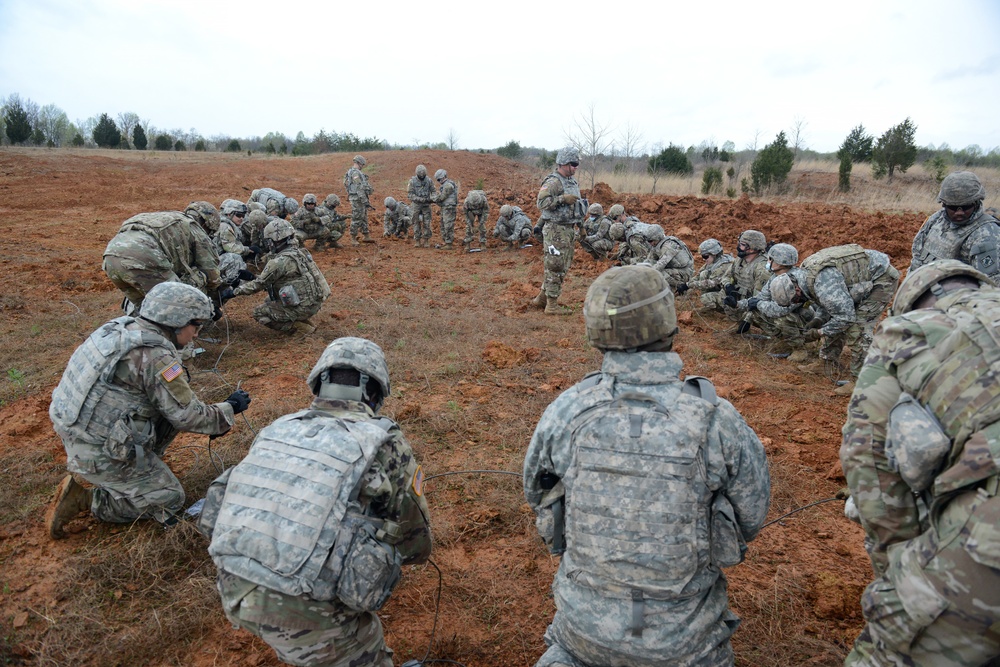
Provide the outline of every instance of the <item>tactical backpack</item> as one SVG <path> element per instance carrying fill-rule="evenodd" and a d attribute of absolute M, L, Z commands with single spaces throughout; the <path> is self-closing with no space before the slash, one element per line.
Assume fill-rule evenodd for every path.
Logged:
<path fill-rule="evenodd" d="M 845 245 L 829 247 L 811 255 L 802 262 L 801 269 L 805 272 L 807 292 L 811 295 L 815 295 L 814 285 L 819 272 L 827 268 L 836 268 L 843 276 L 848 288 L 857 284 L 871 281 L 870 262 L 869 258 L 863 247 L 857 244 L 847 244 Z"/>

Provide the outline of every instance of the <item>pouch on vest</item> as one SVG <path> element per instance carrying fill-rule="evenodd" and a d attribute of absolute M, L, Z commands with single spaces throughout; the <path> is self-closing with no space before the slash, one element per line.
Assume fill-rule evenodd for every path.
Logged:
<path fill-rule="evenodd" d="M 110 430 L 108 437 L 103 446 L 104 453 L 113 460 L 126 462 L 137 457 L 137 448 L 147 448 L 154 439 L 154 434 L 151 422 L 147 421 L 141 429 L 137 428 L 130 416 L 126 415 L 117 421 Z"/>
<path fill-rule="evenodd" d="M 929 488 L 945 462 L 952 446 L 951 439 L 944 431 L 935 416 L 908 393 L 903 393 L 889 412 L 885 444 L 885 450 L 891 469 L 896 470 L 913 491 L 921 492 Z"/>
<path fill-rule="evenodd" d="M 286 306 L 298 306 L 301 302 L 300 298 L 293 285 L 288 284 L 278 290 L 279 301 Z"/>
<path fill-rule="evenodd" d="M 735 512 L 728 498 L 722 493 L 717 493 L 713 500 L 711 508 L 710 527 L 711 534 L 710 539 L 712 560 L 719 568 L 735 566 L 743 562 L 747 547 L 735 517 Z"/>
<path fill-rule="evenodd" d="M 233 466 L 226 470 L 210 484 L 206 492 L 205 500 L 202 511 L 197 519 L 196 526 L 197 530 L 208 538 L 211 539 L 222 504 L 229 478 L 234 468 Z"/>
<path fill-rule="evenodd" d="M 349 539 L 350 543 L 343 560 L 337 585 L 337 598 L 347 606 L 357 611 L 377 611 L 383 606 L 400 579 L 402 559 L 397 548 L 376 539 L 376 526 L 363 518 L 348 516 L 342 521 L 337 541 Z"/>

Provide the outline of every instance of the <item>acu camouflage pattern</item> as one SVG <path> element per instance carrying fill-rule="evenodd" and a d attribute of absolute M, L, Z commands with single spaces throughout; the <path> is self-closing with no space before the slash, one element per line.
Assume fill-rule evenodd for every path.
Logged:
<path fill-rule="evenodd" d="M 179 281 L 197 287 L 212 296 L 222 284 L 218 255 L 213 243 L 201 226 L 182 213 L 170 211 L 139 214 L 125 221 L 118 232 L 108 244 L 104 252 L 103 269 L 113 283 L 122 291 L 132 304 L 139 308 L 147 292 L 161 282 Z"/>
<path fill-rule="evenodd" d="M 701 291 L 700 300 L 703 307 L 713 309 L 720 312 L 724 312 L 723 300 L 726 296 L 722 286 L 733 283 L 733 274 L 734 258 L 729 254 L 724 253 L 713 257 L 711 261 L 707 261 L 688 283 L 689 288 Z"/>
<path fill-rule="evenodd" d="M 592 377 L 564 392 L 546 409 L 533 435 L 524 463 L 524 492 L 544 539 L 551 540 L 552 508 L 562 498 L 567 509 L 567 547 L 552 587 L 557 610 L 545 638 L 552 647 L 537 664 L 554 665 L 569 654 L 575 662 L 562 664 L 659 666 L 664 664 L 732 666 L 733 658 L 729 640 L 739 621 L 728 609 L 725 577 L 714 561 L 708 508 L 715 496 L 731 502 L 732 536 L 738 531 L 747 542 L 754 538 L 765 520 L 771 492 L 766 457 L 758 438 L 731 404 L 721 399 L 714 408 L 707 400 L 683 393 L 678 375 L 683 363 L 675 353 L 607 351 L 598 383 Z M 633 395 L 637 392 L 668 408 L 666 416 L 650 402 L 647 416 L 629 420 L 641 430 L 655 423 L 659 431 L 635 439 L 633 427 L 602 447 L 615 447 L 610 460 L 634 482 L 624 485 L 596 470 L 586 476 L 587 488 L 579 487 L 571 470 L 576 459 L 596 453 L 584 451 L 571 430 L 583 415 L 609 399 Z M 613 563 L 614 551 L 607 552 L 596 562 L 588 556 L 580 562 L 575 555 L 600 539 L 627 540 L 626 528 L 649 530 L 634 560 Z M 577 513 L 576 503 L 598 503 L 625 519 L 608 522 Z M 657 439 L 669 454 L 634 450 L 630 444 Z M 548 491 L 541 488 L 540 477 L 545 471 L 555 474 L 565 482 Z M 671 493 L 662 494 L 653 469 L 663 472 L 676 465 L 669 475 Z M 699 450 L 693 461 L 672 460 L 682 450 Z M 633 458 L 646 464 L 631 465 Z"/>
<path fill-rule="evenodd" d="M 415 241 L 430 239 L 432 235 L 431 223 L 432 219 L 431 198 L 434 194 L 434 181 L 425 174 L 423 178 L 415 175 L 410 178 L 408 186 L 408 198 L 412 205 L 412 220 L 414 227 L 414 237 Z"/>
<path fill-rule="evenodd" d="M 408 232 L 412 217 L 410 206 L 402 202 L 397 201 L 394 209 L 386 208 L 383 218 L 384 237 L 394 236 L 404 239 L 408 237 Z"/>
<path fill-rule="evenodd" d="M 181 484 L 160 457 L 181 430 L 217 436 L 228 431 L 233 423 L 233 410 L 227 402 L 208 406 L 200 401 L 189 386 L 184 372 L 168 381 L 162 372 L 181 363 L 174 345 L 168 339 L 169 331 L 151 322 L 124 317 L 110 321 L 93 333 L 72 355 L 51 401 L 50 416 L 67 454 L 67 469 L 94 485 L 91 509 L 95 517 L 105 522 L 128 523 L 149 517 L 163 523 L 177 516 L 183 510 L 185 495 Z"/>
<path fill-rule="evenodd" d="M 267 289 L 268 299 L 254 309 L 253 316 L 261 324 L 269 328 L 286 332 L 295 331 L 294 323 L 307 320 L 319 311 L 323 303 L 331 294 L 329 284 L 306 249 L 291 245 L 271 256 L 264 268 L 255 279 L 239 285 L 234 291 L 235 296 L 249 295 Z M 291 285 L 299 296 L 300 304 L 293 306 L 283 304 L 277 293 L 287 285 Z"/>
<path fill-rule="evenodd" d="M 262 205 L 268 216 L 282 217 L 283 219 L 287 214 L 284 204 L 286 197 L 283 193 L 271 188 L 261 188 L 253 190 L 251 196 L 246 203 L 248 208 L 254 203 L 258 203 Z"/>
<path fill-rule="evenodd" d="M 956 223 L 949 220 L 944 209 L 937 211 L 926 220 L 914 238 L 911 249 L 912 258 L 909 270 L 913 270 L 931 262 L 944 259 L 955 259 L 970 265 L 986 274 L 995 284 L 1000 282 L 1000 222 L 980 207 L 968 221 Z"/>
<path fill-rule="evenodd" d="M 510 216 L 499 216 L 493 231 L 492 236 L 508 244 L 513 248 L 528 242 L 532 235 L 533 223 L 520 207 L 512 206 Z"/>
<path fill-rule="evenodd" d="M 442 241 L 447 244 L 453 243 L 454 239 L 455 222 L 457 217 L 457 210 L 459 190 L 458 184 L 450 178 L 445 178 L 440 184 L 439 190 L 431 195 L 430 201 L 439 205 L 442 217 L 441 228 Z"/>
<path fill-rule="evenodd" d="M 353 237 L 369 235 L 367 211 L 370 205 L 370 196 L 374 191 L 368 180 L 368 176 L 359 169 L 353 163 L 344 176 L 344 184 L 352 209 L 350 232 Z"/>
<path fill-rule="evenodd" d="M 674 288 L 681 283 L 685 283 L 691 280 L 694 274 L 694 264 L 693 255 L 682 240 L 674 236 L 666 236 L 663 240 L 651 248 L 646 261 L 652 263 L 653 267 L 664 275 L 671 287 Z"/>
<path fill-rule="evenodd" d="M 610 237 L 611 219 L 606 215 L 600 214 L 590 216 L 580 224 L 580 237 L 579 241 L 582 248 L 596 260 L 607 260 L 615 244 Z"/>
<path fill-rule="evenodd" d="M 354 611 L 336 599 L 322 602 L 305 595 L 289 596 L 220 571 L 218 584 L 226 617 L 235 625 L 260 636 L 274 649 L 281 660 L 290 664 L 330 667 L 356 667 L 361 665 L 392 666 L 392 651 L 386 647 L 380 622 L 374 613 Z M 414 494 L 412 483 L 417 471 L 417 465 L 410 447 L 396 425 L 392 424 L 371 465 L 360 481 L 358 499 L 369 515 L 390 521 L 399 526 L 399 539 L 395 546 L 405 565 L 424 562 L 431 554 L 431 537 L 428 522 L 429 512 L 424 497 Z M 365 405 L 352 401 L 328 400 L 316 398 L 310 409 L 333 419 L 374 422 L 378 417 Z"/>
<path fill-rule="evenodd" d="M 781 306 L 772 299 L 771 286 L 777 275 L 773 275 L 755 296 L 759 299 L 756 310 L 748 312 L 743 320 L 761 329 L 764 334 L 791 348 L 802 348 L 805 344 L 804 334 L 807 329 L 806 325 L 814 318 L 814 312 L 810 307 L 800 304 L 791 304 L 787 306 Z"/>
<path fill-rule="evenodd" d="M 467 196 L 463 205 L 466 221 L 466 231 L 463 243 L 468 246 L 475 240 L 477 226 L 479 242 L 482 246 L 486 244 L 486 221 L 489 215 L 490 207 L 485 193 L 481 190 L 472 190 Z"/>
<path fill-rule="evenodd" d="M 619 247 L 617 258 L 619 262 L 624 265 L 638 264 L 647 260 L 651 251 L 650 238 L 655 232 L 651 231 L 654 226 L 648 223 L 643 223 L 633 216 L 629 216 L 624 223 L 624 235 Z"/>
<path fill-rule="evenodd" d="M 1000 503 L 996 496 L 1000 466 L 1000 391 L 991 370 L 1000 359 L 997 323 L 1000 318 L 1000 293 L 991 287 L 946 292 L 933 306 L 888 318 L 879 325 L 849 405 L 840 458 L 866 534 L 866 543 L 877 578 L 866 590 L 861 602 L 867 623 L 845 665 L 930 665 L 946 667 L 969 667 L 995 664 L 1000 652 Z M 937 418 L 953 445 L 929 490 L 916 496 L 888 459 L 885 445 L 889 412 L 905 392 L 913 396 Z M 921 443 L 924 433 L 912 433 L 914 445 Z"/>

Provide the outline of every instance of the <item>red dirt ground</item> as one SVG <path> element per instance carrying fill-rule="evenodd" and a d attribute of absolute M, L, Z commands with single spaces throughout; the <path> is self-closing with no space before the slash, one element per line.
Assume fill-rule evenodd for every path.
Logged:
<path fill-rule="evenodd" d="M 378 244 L 315 254 L 333 289 L 312 336 L 291 338 L 261 328 L 248 315 L 259 297 L 237 299 L 228 305 L 226 326 L 203 332 L 207 354 L 193 361 L 195 369 L 220 371 L 194 382 L 202 396 L 220 401 L 239 380 L 254 402 L 229 439 L 246 449 L 255 431 L 279 415 L 306 406 L 309 396 L 303 379 L 326 342 L 339 335 L 367 335 L 386 349 L 394 386 L 384 412 L 398 420 L 429 475 L 462 470 L 495 469 L 518 472 L 537 418 L 549 402 L 601 362 L 584 340 L 580 305 L 589 282 L 606 268 L 578 251 L 561 300 L 575 309 L 569 317 L 548 317 L 525 306 L 542 282 L 539 248 L 507 253 L 493 248 L 478 254 L 412 248 L 412 242 L 381 239 L 381 198 L 405 199 L 405 184 L 418 163 L 448 170 L 467 193 L 480 179 L 491 203 L 491 226 L 502 203 L 516 203 L 532 216 L 540 171 L 490 155 L 442 151 L 368 153 L 376 207 L 369 220 Z M 66 564 L 96 548 L 114 548 L 120 533 L 86 519 L 66 541 L 50 542 L 43 527 L 44 499 L 58 481 L 65 458 L 47 417 L 48 398 L 75 346 L 99 324 L 119 314 L 120 295 L 101 272 L 101 252 L 122 221 L 137 212 L 182 209 L 192 200 L 246 199 L 252 188 L 270 186 L 290 195 L 339 193 L 347 207 L 341 179 L 353 156 L 337 154 L 303 158 L 268 158 L 237 155 L 4 150 L 0 152 L 0 285 L 0 365 L 6 374 L 0 406 L 0 456 L 6 462 L 37 458 L 46 478 L 35 510 L 1 524 L 0 664 L 60 664 L 45 641 L 69 622 L 73 594 L 65 588 Z M 553 610 L 549 588 L 557 563 L 540 545 L 516 477 L 466 474 L 429 481 L 428 494 L 443 585 L 433 655 L 473 666 L 531 666 L 544 649 L 542 635 Z M 767 528 L 751 546 L 745 563 L 728 571 L 732 606 L 745 621 L 734 639 L 738 665 L 839 665 L 861 627 L 859 597 L 871 574 L 860 529 L 843 518 L 840 501 L 808 509 Z M 694 297 L 678 300 L 681 328 L 676 344 L 688 374 L 706 375 L 743 414 L 767 446 L 773 482 L 771 518 L 833 495 L 843 482 L 837 455 L 847 398 L 834 395 L 829 381 L 767 356 L 769 342 L 735 337 L 724 319 L 696 314 Z M 713 235 L 731 251 L 741 230 L 758 228 L 770 239 L 796 244 L 802 258 L 827 245 L 854 242 L 889 253 L 898 268 L 908 265 L 910 242 L 924 215 L 868 213 L 819 203 L 771 205 L 748 200 L 616 194 L 603 184 L 584 194 L 608 207 L 615 203 L 680 237 L 691 247 Z M 265 644 L 229 626 L 219 609 L 179 644 L 126 658 L 119 664 L 278 665 Z M 382 617 L 398 663 L 424 655 L 434 621 L 437 574 L 429 565 L 409 569 Z M 206 439 L 181 435 L 171 464 L 203 487 L 213 475 L 205 461 L 184 456 L 184 447 L 200 448 Z M 157 602 L 129 589 L 107 592 L 130 603 L 143 623 L 156 616 Z M 807 186 L 821 192 L 831 186 L 812 174 Z M 17 468 L 10 464 L 2 472 L 11 485 Z M 435 208 L 434 242 L 441 242 Z"/>

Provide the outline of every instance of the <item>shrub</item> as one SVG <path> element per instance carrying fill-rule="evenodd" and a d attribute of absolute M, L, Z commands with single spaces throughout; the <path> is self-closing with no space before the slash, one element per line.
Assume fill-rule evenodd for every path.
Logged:
<path fill-rule="evenodd" d="M 842 192 L 848 192 L 850 189 L 850 177 L 853 164 L 853 160 L 851 154 L 847 151 L 842 149 L 838 153 L 840 160 L 838 176 L 839 174 L 838 189 Z"/>
<path fill-rule="evenodd" d="M 174 150 L 178 152 L 186 151 L 186 145 L 182 140 L 178 139 L 174 144 Z"/>
<path fill-rule="evenodd" d="M 916 127 L 909 118 L 889 129 L 878 139 L 872 152 L 873 177 L 878 179 L 885 175 L 891 181 L 896 170 L 905 173 L 909 167 L 913 165 L 916 159 L 917 149 L 914 139 Z"/>
<path fill-rule="evenodd" d="M 794 160 L 794 152 L 788 148 L 785 133 L 781 130 L 772 143 L 768 144 L 758 155 L 754 160 L 751 166 L 751 178 L 753 192 L 759 195 L 764 189 L 783 184 L 791 170 Z"/>
<path fill-rule="evenodd" d="M 239 141 L 236 139 L 231 139 L 228 144 L 226 150 L 228 152 L 241 152 L 242 148 Z"/>
<path fill-rule="evenodd" d="M 173 144 L 172 138 L 170 136 L 163 134 L 159 134 L 156 138 L 154 142 L 154 149 L 162 151 L 166 151 L 170 150 Z"/>
<path fill-rule="evenodd" d="M 721 169 L 713 167 L 708 167 L 703 174 L 701 193 L 705 195 L 721 192 L 722 182 L 722 173 Z"/>
<path fill-rule="evenodd" d="M 509 143 L 502 147 L 497 149 L 497 155 L 511 159 L 517 159 L 521 157 L 523 150 L 519 143 L 517 141 L 511 140 Z"/>
<path fill-rule="evenodd" d="M 672 173 L 684 175 L 693 173 L 693 166 L 686 153 L 682 147 L 671 144 L 657 155 L 650 158 L 648 165 L 648 169 L 650 173 Z"/>
<path fill-rule="evenodd" d="M 197 152 L 204 152 L 207 150 L 205 142 L 203 139 L 199 139 L 196 143 L 194 149 Z"/>
<path fill-rule="evenodd" d="M 924 164 L 925 168 L 933 175 L 939 186 L 947 174 L 949 165 L 942 155 L 936 155 L 935 156 L 925 161 Z"/>
<path fill-rule="evenodd" d="M 74 147 L 82 147 L 85 145 L 85 141 L 82 135 L 78 131 L 73 138 L 71 142 Z"/>

